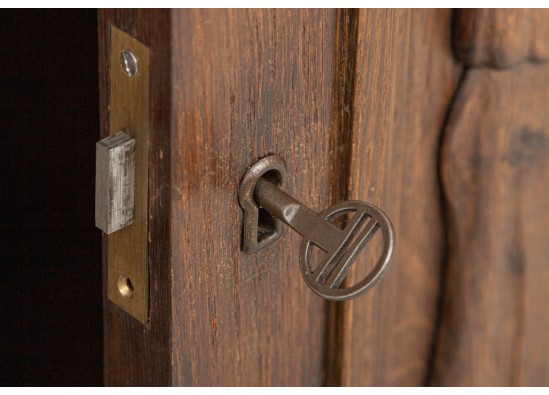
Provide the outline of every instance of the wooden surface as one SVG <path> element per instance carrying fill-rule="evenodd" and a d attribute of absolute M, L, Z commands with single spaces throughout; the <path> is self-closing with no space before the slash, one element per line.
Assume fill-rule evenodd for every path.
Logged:
<path fill-rule="evenodd" d="M 237 190 L 244 171 L 259 158 L 271 152 L 285 158 L 288 168 L 287 190 L 315 210 L 329 205 L 331 134 L 333 100 L 335 11 L 296 10 L 172 10 L 172 98 L 173 102 L 171 223 L 173 254 L 173 385 L 321 385 L 324 379 L 325 302 L 310 291 L 302 280 L 298 265 L 299 237 L 289 229 L 275 244 L 249 257 L 241 252 L 242 212 L 237 199 Z"/>
<path fill-rule="evenodd" d="M 334 40 L 336 48 L 334 64 L 336 76 L 333 87 L 334 96 L 332 122 L 332 147 L 330 165 L 330 203 L 333 204 L 347 199 L 348 193 L 348 183 L 350 168 L 353 119 L 354 111 L 351 110 L 355 96 L 354 91 L 355 87 L 358 31 L 358 9 L 341 9 L 336 12 L 336 27 Z M 326 331 L 324 348 L 325 356 L 324 384 L 330 386 L 337 386 L 341 384 L 341 378 L 343 362 L 343 334 L 346 327 L 342 316 L 346 303 L 338 303 L 328 302 L 326 312 Z"/>
<path fill-rule="evenodd" d="M 359 10 L 354 95 L 352 107 L 353 112 L 348 195 L 342 197 L 368 201 L 381 207 L 393 221 L 396 233 L 396 249 L 392 266 L 380 284 L 366 295 L 340 306 L 341 314 L 336 318 L 342 325 L 340 344 L 342 364 L 339 385 L 423 385 L 429 370 L 429 360 L 436 326 L 439 289 L 439 269 L 444 255 L 444 244 L 437 169 L 438 141 L 445 115 L 461 72 L 453 60 L 449 45 L 451 13 L 447 10 Z M 355 265 L 355 280 L 362 278 L 378 257 L 364 252 Z"/>
<path fill-rule="evenodd" d="M 472 66 L 507 67 L 505 71 L 473 68 L 468 70 L 459 88 L 442 137 L 441 173 L 447 214 L 446 233 L 449 240 L 445 270 L 439 335 L 434 353 L 434 367 L 430 383 L 436 385 L 548 385 L 549 369 L 547 332 L 549 328 L 549 321 L 546 310 L 548 270 L 546 263 L 549 250 L 544 228 L 548 221 L 547 181 L 549 177 L 548 133 L 549 121 L 546 105 L 549 95 L 549 67 L 532 65 L 547 59 L 547 43 L 545 31 L 549 25 L 549 13 L 538 10 L 465 10 L 457 13 L 455 26 L 477 26 L 472 30 L 456 36 L 465 48 L 470 47 L 470 58 L 461 57 Z"/>
<path fill-rule="evenodd" d="M 171 383 L 179 385 L 374 385 L 422 385 L 428 372 L 437 315 L 439 268 L 443 256 L 437 168 L 438 138 L 460 71 L 450 53 L 450 13 L 446 11 L 200 11 L 178 10 L 172 12 L 172 162 L 171 235 L 173 282 L 170 331 L 172 360 Z M 287 161 L 289 173 L 288 191 L 317 211 L 343 199 L 360 198 L 378 204 L 394 217 L 398 238 L 396 262 L 383 283 L 360 301 L 344 304 L 328 304 L 312 294 L 302 281 L 297 266 L 299 237 L 289 230 L 276 244 L 251 257 L 240 252 L 242 214 L 236 194 L 241 177 L 249 165 L 268 153 L 277 153 Z"/>
<path fill-rule="evenodd" d="M 486 66 L 501 69 L 525 62 L 532 62 L 537 63 L 549 60 L 549 9 L 462 9 L 455 11 L 454 34 L 453 38 L 455 51 L 459 60 L 472 67 L 481 67 Z"/>
<path fill-rule="evenodd" d="M 109 133 L 108 93 L 109 89 L 108 81 L 110 25 L 116 26 L 146 45 L 151 50 L 149 102 L 154 111 L 150 111 L 149 159 L 150 163 L 148 173 L 149 191 L 148 252 L 149 274 L 149 324 L 145 326 L 104 297 L 105 369 L 105 385 L 167 385 L 171 384 L 170 317 L 172 301 L 171 293 L 169 229 L 170 167 L 170 60 L 169 10 L 100 10 L 98 15 L 99 47 L 99 62 L 101 137 L 106 137 Z M 104 237 L 103 252 L 103 275 L 106 280 L 106 253 L 108 246 Z"/>
<path fill-rule="evenodd" d="M 3 86 L 0 196 L 5 205 L 0 223 L 3 245 L 0 350 L 0 383 L 6 385 L 100 385 L 102 376 L 100 232 L 93 227 L 94 145 L 109 133 L 109 29 L 114 24 L 151 48 L 150 135 L 148 258 L 150 274 L 150 320 L 145 326 L 104 298 L 104 362 L 106 385 L 335 385 L 549 385 L 549 319 L 546 311 L 549 247 L 544 226 L 548 223 L 549 139 L 549 66 L 539 64 L 548 60 L 546 11 L 498 10 L 460 10 L 455 14 L 453 44 L 450 38 L 451 14 L 446 10 L 193 10 L 105 10 L 98 12 L 101 137 L 97 132 L 96 16 L 92 11 L 1 11 L 0 76 Z M 288 161 L 288 191 L 317 211 L 343 199 L 358 198 L 377 204 L 391 216 L 397 232 L 396 260 L 382 282 L 366 296 L 351 303 L 328 304 L 311 293 L 302 280 L 297 266 L 298 236 L 290 230 L 274 245 L 252 257 L 240 252 L 242 214 L 237 201 L 237 187 L 246 168 L 266 153 L 276 153 Z M 357 265 L 356 279 L 372 259 L 366 254 Z M 451 45 L 467 69 L 452 60 Z M 104 239 L 103 260 L 109 247 Z"/>
<path fill-rule="evenodd" d="M 182 92 L 174 92 L 175 113 L 185 115 L 176 125 L 181 138 L 173 143 L 176 150 L 184 149 L 173 165 L 173 183 L 182 180 L 184 188 L 173 197 L 173 217 L 194 225 L 179 229 L 173 221 L 175 283 L 174 292 L 175 332 L 176 383 L 296 384 L 395 385 L 418 385 L 426 381 L 435 333 L 443 243 L 437 165 L 439 136 L 460 72 L 450 53 L 450 11 L 342 11 L 321 19 L 308 19 L 296 12 L 234 14 L 222 12 L 178 12 L 173 19 L 174 37 L 182 37 L 173 53 L 173 69 L 194 75 L 193 83 L 182 81 Z M 295 368 L 295 363 L 320 347 L 319 340 L 299 334 L 320 331 L 322 319 L 321 302 L 312 297 L 297 277 L 284 284 L 284 273 L 297 270 L 291 265 L 297 253 L 296 235 L 290 232 L 270 250 L 259 253 L 255 276 L 268 278 L 269 283 L 241 284 L 241 278 L 254 268 L 243 264 L 257 259 L 241 256 L 235 243 L 215 243 L 215 239 L 238 240 L 241 214 L 237 206 L 226 206 L 227 199 L 234 200 L 240 174 L 258 157 L 270 152 L 278 153 L 289 161 L 290 193 L 300 181 L 300 170 L 308 174 L 297 190 L 315 188 L 297 197 L 317 209 L 345 198 L 361 198 L 378 204 L 391 214 L 397 225 L 399 252 L 389 275 L 378 289 L 356 302 L 327 306 L 324 370 L 312 353 Z M 329 29 L 316 27 L 317 34 L 310 38 L 308 29 L 301 33 L 310 44 L 291 48 L 295 25 L 312 26 L 328 25 Z M 308 73 L 295 76 L 293 90 L 281 76 L 296 75 L 294 57 L 308 57 Z M 278 287 L 282 304 L 273 304 L 264 289 Z M 266 312 L 284 317 L 284 325 L 274 330 Z M 200 256 L 198 267 L 178 269 L 177 261 L 192 261 Z M 256 30 L 258 49 L 241 45 Z M 251 326 L 245 321 L 263 305 L 266 310 Z M 318 112 L 316 127 L 307 125 L 309 111 Z M 234 154 L 236 147 L 252 152 L 243 160 Z M 226 358 L 240 357 L 239 370 L 227 364 Z M 223 54 L 227 45 L 234 54 L 209 59 L 210 53 Z M 275 22 L 287 27 L 272 38 Z M 279 117 L 286 117 L 289 130 L 277 126 Z M 294 335 L 281 341 L 277 331 L 286 331 Z M 255 64 L 261 60 L 271 67 L 268 72 Z M 193 316 L 194 311 L 209 311 L 206 317 Z M 191 212 L 202 223 L 199 227 L 190 219 Z M 332 117 L 320 116 L 331 105 Z M 248 361 L 254 353 L 262 364 Z M 189 32 L 194 32 L 194 41 L 184 39 Z M 227 133 L 223 118 L 231 117 Z M 199 92 L 205 108 L 197 107 Z M 301 169 L 292 170 L 292 163 L 300 162 Z M 310 311 L 304 317 L 302 309 L 308 303 Z M 322 188 L 314 187 L 317 179 L 325 184 Z M 247 292 L 254 299 L 242 299 L 242 293 Z M 174 86 L 178 86 L 178 72 L 174 72 Z M 320 204 L 311 202 L 311 197 L 321 198 Z M 333 126 L 331 133 L 325 129 L 330 122 Z M 246 70 L 246 80 L 237 70 Z M 316 136 L 314 145 L 309 139 L 312 133 Z M 216 190 L 215 200 L 210 196 L 212 188 Z M 301 337 L 308 341 L 291 344 Z M 213 23 L 216 29 L 202 30 Z M 279 340 L 265 343 L 265 337 Z M 250 88 L 260 81 L 259 90 Z M 327 45 L 335 40 L 335 50 Z M 248 346 L 239 345 L 246 337 Z"/>
<path fill-rule="evenodd" d="M 451 237 L 442 324 L 433 383 L 437 385 L 549 385 L 549 353 L 547 301 L 549 297 L 549 269 L 547 262 L 549 251 L 546 228 L 549 218 L 549 115 L 546 104 L 549 99 L 549 66 L 523 65 L 504 72 L 489 70 L 473 70 L 468 73 L 460 92 L 445 134 L 442 172 L 449 213 L 449 230 Z"/>
<path fill-rule="evenodd" d="M 547 272 L 542 261 L 548 252 L 542 227 L 547 220 L 546 110 L 549 70 L 532 64 L 545 60 L 542 13 L 488 13 L 459 11 L 454 22 L 454 55 L 452 51 L 452 13 L 448 10 L 226 10 L 118 11 L 100 11 L 100 77 L 103 91 L 107 86 L 107 28 L 111 22 L 151 47 L 151 138 L 149 180 L 150 323 L 145 327 L 105 300 L 106 384 L 219 385 L 405 385 L 546 384 L 547 370 L 545 333 L 549 323 L 543 310 Z M 269 153 L 278 154 L 288 162 L 288 192 L 317 211 L 344 199 L 362 199 L 380 206 L 392 218 L 397 234 L 395 261 L 382 282 L 366 296 L 347 303 L 328 304 L 308 290 L 297 268 L 299 237 L 289 229 L 279 241 L 251 257 L 241 252 L 242 213 L 237 200 L 238 185 L 248 166 Z M 360 258 L 353 277 L 358 280 L 372 263 L 374 251 Z M 108 129 L 106 106 L 109 99 L 101 95 L 102 133 Z M 513 67 L 507 71 L 475 70 L 476 66 Z M 515 35 L 500 27 L 515 28 Z"/>
<path fill-rule="evenodd" d="M 102 371 L 101 232 L 94 227 L 94 194 L 95 144 L 98 139 L 97 22 L 95 10 L 1 10 L 0 15 L 0 153 L 0 200 L 3 204 L 0 219 L 0 310 L 2 321 L 0 328 L 0 386 L 97 386 L 102 384 Z"/>

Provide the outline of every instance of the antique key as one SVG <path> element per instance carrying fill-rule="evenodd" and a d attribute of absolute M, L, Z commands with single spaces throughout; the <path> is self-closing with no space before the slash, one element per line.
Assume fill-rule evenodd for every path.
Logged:
<path fill-rule="evenodd" d="M 240 203 L 245 211 L 243 249 L 248 253 L 256 252 L 278 239 L 283 232 L 279 221 L 286 223 L 303 237 L 301 244 L 299 258 L 300 270 L 307 285 L 317 294 L 329 300 L 342 301 L 356 297 L 373 287 L 382 277 L 392 259 L 395 242 L 394 232 L 391 222 L 384 212 L 372 205 L 361 201 L 348 201 L 337 204 L 319 213 L 313 211 L 283 191 L 286 175 L 286 164 L 279 156 L 271 155 L 260 160 L 248 170 L 241 183 L 239 194 Z M 339 288 L 360 252 L 379 230 L 383 238 L 383 250 L 375 266 L 367 276 L 356 284 L 346 288 Z M 326 255 L 314 269 L 312 265 L 312 251 L 314 245 L 324 251 Z M 352 215 L 343 230 L 338 227 L 332 222 L 345 215 Z"/>

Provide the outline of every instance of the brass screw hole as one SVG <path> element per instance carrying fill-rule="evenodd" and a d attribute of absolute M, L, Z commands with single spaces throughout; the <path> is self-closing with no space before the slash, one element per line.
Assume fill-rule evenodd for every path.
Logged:
<path fill-rule="evenodd" d="M 121 63 L 124 70 L 129 77 L 137 76 L 138 72 L 138 61 L 136 57 L 131 50 L 127 49 L 123 49 L 121 53 Z"/>
<path fill-rule="evenodd" d="M 132 297 L 134 293 L 134 289 L 133 285 L 131 281 L 127 276 L 121 275 L 118 280 L 118 288 L 120 293 L 123 297 L 130 298 Z"/>

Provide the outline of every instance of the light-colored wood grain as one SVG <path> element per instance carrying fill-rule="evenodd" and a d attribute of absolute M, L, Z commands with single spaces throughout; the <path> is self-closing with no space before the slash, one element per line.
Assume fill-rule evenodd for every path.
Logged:
<path fill-rule="evenodd" d="M 451 240 L 442 315 L 442 327 L 436 355 L 436 367 L 432 385 L 549 386 L 549 316 L 547 306 L 549 298 L 549 240 L 547 229 L 549 222 L 549 113 L 546 106 L 549 101 L 549 66 L 524 64 L 504 71 L 482 69 L 469 71 L 461 89 L 445 132 L 442 171 L 448 207 Z"/>
<path fill-rule="evenodd" d="M 97 227 L 107 234 L 110 234 L 133 223 L 134 218 L 135 156 L 135 140 L 123 132 L 119 132 L 112 136 L 103 139 L 96 144 L 96 189 L 95 212 L 95 222 Z"/>
<path fill-rule="evenodd" d="M 148 239 L 148 196 L 149 116 L 149 60 L 150 52 L 148 48 L 119 29 L 111 27 L 110 64 L 109 135 L 122 131 L 135 138 L 135 208 L 134 223 L 108 236 L 108 252 L 107 263 L 108 269 L 107 290 L 109 299 L 142 323 L 146 323 L 148 318 L 149 280 L 147 251 Z M 121 63 L 121 53 L 123 49 L 130 49 L 138 59 L 138 75 L 128 76 Z M 131 284 L 132 292 L 126 292 L 124 287 Z"/>

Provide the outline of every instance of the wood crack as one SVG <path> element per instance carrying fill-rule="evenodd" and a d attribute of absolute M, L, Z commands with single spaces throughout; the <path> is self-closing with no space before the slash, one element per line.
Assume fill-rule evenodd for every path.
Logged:
<path fill-rule="evenodd" d="M 428 367 L 424 381 L 424 385 L 427 386 L 431 384 L 434 372 L 436 355 L 437 355 L 437 345 L 439 340 L 443 313 L 449 253 L 449 249 L 452 233 L 452 227 L 449 212 L 449 205 L 444 184 L 442 169 L 444 161 L 444 149 L 445 141 L 447 136 L 446 131 L 451 121 L 454 108 L 460 96 L 460 92 L 468 74 L 469 68 L 465 66 L 457 83 L 452 97 L 449 103 L 445 117 L 440 129 L 437 158 L 437 176 L 440 195 L 440 203 L 442 231 L 444 235 L 443 244 L 441 248 L 439 280 L 440 287 L 435 323 L 432 339 L 430 356 L 428 362 Z"/>
<path fill-rule="evenodd" d="M 335 53 L 334 70 L 335 74 L 333 90 L 335 97 L 333 109 L 333 122 L 331 144 L 332 159 L 330 165 L 330 205 L 349 199 L 349 184 L 352 149 L 353 118 L 356 78 L 357 47 L 358 41 L 358 9 L 342 9 L 337 12 L 336 20 Z M 326 302 L 325 363 L 325 386 L 340 386 L 342 382 L 343 353 L 345 332 L 351 330 L 352 325 L 344 321 L 352 315 L 344 313 L 349 304 L 333 302 Z"/>

